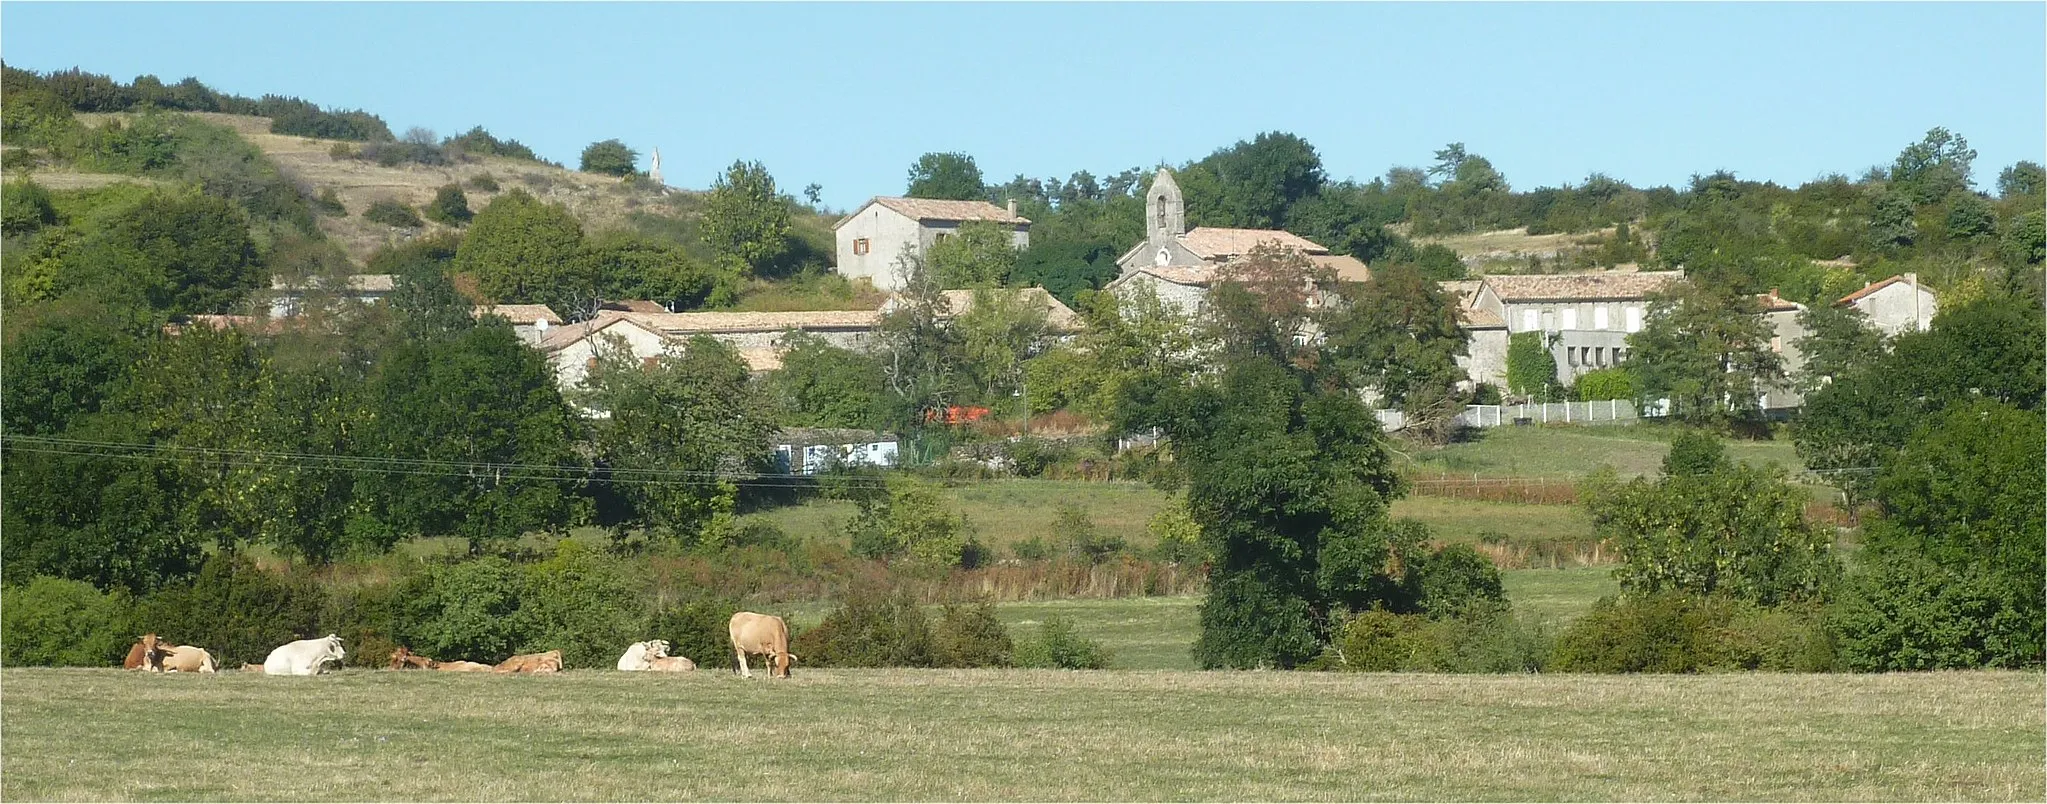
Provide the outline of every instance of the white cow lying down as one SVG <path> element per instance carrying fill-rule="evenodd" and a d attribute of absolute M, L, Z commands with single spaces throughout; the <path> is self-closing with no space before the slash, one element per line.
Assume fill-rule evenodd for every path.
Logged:
<path fill-rule="evenodd" d="M 327 663 L 332 662 L 338 666 L 346 657 L 339 636 L 331 634 L 324 638 L 295 641 L 274 649 L 263 664 L 263 673 L 270 675 L 313 675 L 323 672 Z"/>
<path fill-rule="evenodd" d="M 622 671 L 682 672 L 693 671 L 697 668 L 694 662 L 684 657 L 672 657 L 667 654 L 671 644 L 664 640 L 656 640 L 633 643 L 619 659 L 616 667 Z"/>

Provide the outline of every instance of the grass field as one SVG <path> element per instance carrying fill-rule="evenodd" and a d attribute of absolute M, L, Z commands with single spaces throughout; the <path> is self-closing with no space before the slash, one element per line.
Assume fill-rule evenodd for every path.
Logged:
<path fill-rule="evenodd" d="M 320 678 L 275 678 L 252 674 L 155 676 L 114 670 L 0 670 L 7 742 L 0 797 L 9 800 L 1631 800 L 2042 800 L 2043 685 L 2040 673 L 1642 677 L 1014 671 L 801 671 L 790 681 L 741 680 L 723 671 L 677 676 L 590 671 L 521 676 L 350 671 Z"/>
<path fill-rule="evenodd" d="M 1603 464 L 1612 465 L 1621 476 L 1656 475 L 1671 440 L 1680 431 L 1657 425 L 1628 426 L 1508 427 L 1485 430 L 1476 440 L 1408 453 L 1416 469 L 1488 476 L 1584 476 Z M 1778 465 L 1797 472 L 1803 468 L 1788 437 L 1769 441 L 1724 441 L 1727 456 L 1734 461 L 1760 465 Z"/>
<path fill-rule="evenodd" d="M 1558 625 L 1566 624 L 1587 612 L 1599 598 L 1617 594 L 1620 590 L 1610 567 L 1574 567 L 1576 568 L 1507 570 L 1501 573 L 1504 590 L 1508 599 L 1517 610 L 1547 619 Z"/>

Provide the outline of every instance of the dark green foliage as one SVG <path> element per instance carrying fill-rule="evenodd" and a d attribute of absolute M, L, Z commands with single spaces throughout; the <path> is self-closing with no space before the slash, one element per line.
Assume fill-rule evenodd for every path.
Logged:
<path fill-rule="evenodd" d="M 387 125 L 381 118 L 359 110 L 335 111 L 323 110 L 313 104 L 297 99 L 266 95 L 249 110 L 222 108 L 230 112 L 272 117 L 271 133 L 366 142 L 388 142 L 394 138 Z"/>
<path fill-rule="evenodd" d="M 438 232 L 375 251 L 367 262 L 369 272 L 393 275 L 394 288 L 389 303 L 397 315 L 400 328 L 411 337 L 418 338 L 442 335 L 468 329 L 474 325 L 471 303 L 456 290 L 450 276 L 460 241 L 459 235 Z"/>
<path fill-rule="evenodd" d="M 581 269 L 570 279 L 581 297 L 589 301 L 619 299 L 650 299 L 678 311 L 687 311 L 705 305 L 716 292 L 723 277 L 678 246 L 626 233 L 610 232 L 584 245 Z M 584 312 L 579 306 L 561 311 L 572 316 Z M 575 303 L 569 294 L 555 294 Z"/>
<path fill-rule="evenodd" d="M 1617 400 L 1632 401 L 1638 398 L 1631 375 L 1623 367 L 1593 370 L 1580 375 L 1574 387 L 1576 398 L 1580 401 L 1594 401 Z"/>
<path fill-rule="evenodd" d="M 1631 355 L 1626 365 L 1642 398 L 1670 400 L 1672 418 L 1689 423 L 1723 425 L 1734 421 L 1760 418 L 1759 391 L 1784 379 L 1781 357 L 1770 349 L 1772 330 L 1759 311 L 1755 297 L 1730 293 L 1728 289 L 1688 280 L 1652 302 L 1642 329 L 1626 337 Z"/>
<path fill-rule="evenodd" d="M 390 226 L 404 228 L 421 228 L 424 224 L 417 212 L 408 205 L 388 199 L 381 199 L 372 203 L 363 214 L 365 220 Z"/>
<path fill-rule="evenodd" d="M 737 670 L 734 658 L 729 636 L 729 621 L 732 614 L 743 609 L 736 600 L 717 598 L 705 598 L 663 608 L 654 615 L 647 631 L 648 638 L 667 640 L 670 644 L 669 655 L 691 658 L 703 670 L 725 667 Z M 809 656 L 801 661 L 810 662 Z"/>
<path fill-rule="evenodd" d="M 762 163 L 737 161 L 716 179 L 706 197 L 701 220 L 701 238 L 725 266 L 743 275 L 763 275 L 788 249 L 790 212 L 788 203 L 778 192 L 773 178 Z"/>
<path fill-rule="evenodd" d="M 1469 545 L 1453 544 L 1439 548 L 1422 563 L 1418 574 L 1421 593 L 1419 608 L 1431 617 L 1456 617 L 1476 607 L 1506 604 L 1506 600 L 1498 570 L 1491 561 Z"/>
<path fill-rule="evenodd" d="M 1566 672 L 1623 673 L 1688 673 L 1717 670 L 1824 671 L 1834 668 L 1834 645 L 1817 610 L 1808 608 L 1767 609 L 1719 597 L 1697 597 L 1668 592 L 1639 597 L 1603 599 L 1558 637 L 1551 669 Z"/>
<path fill-rule="evenodd" d="M 48 191 L 30 179 L 6 182 L 0 193 L 0 233 L 13 237 L 33 234 L 44 227 L 57 224 L 59 219 Z"/>
<path fill-rule="evenodd" d="M 480 125 L 463 134 L 449 139 L 443 143 L 443 148 L 451 153 L 469 156 L 496 156 L 537 162 L 542 161 L 530 148 L 515 140 L 500 140 L 493 136 Z M 488 178 L 488 174 L 483 174 L 471 183 L 479 189 L 496 191 L 495 180 L 490 180 L 491 186 L 485 187 L 480 182 Z"/>
<path fill-rule="evenodd" d="M 1196 166 L 1214 174 L 1220 193 L 1218 210 L 1199 210 L 1190 196 L 1189 215 L 1217 225 L 1259 229 L 1278 229 L 1292 205 L 1319 193 L 1325 181 L 1321 161 L 1313 146 L 1298 136 L 1282 132 L 1266 132 L 1213 153 Z"/>
<path fill-rule="evenodd" d="M 1041 287 L 1070 306 L 1076 305 L 1081 292 L 1097 290 L 1121 274 L 1115 262 L 1118 253 L 1114 247 L 1103 244 L 1051 241 L 1047 242 L 1034 231 L 1031 247 L 1017 255 L 1015 266 L 1010 273 L 1012 284 Z"/>
<path fill-rule="evenodd" d="M 1075 557 L 1092 564 L 1100 564 L 1122 553 L 1127 547 L 1124 540 L 1119 534 L 1103 531 L 1097 527 L 1084 509 L 1071 505 L 1061 505 L 1052 522 L 1051 531 L 1068 545 L 1069 552 Z"/>
<path fill-rule="evenodd" d="M 413 647 L 400 641 L 412 632 L 413 622 L 409 619 L 408 604 L 425 590 L 425 574 L 416 572 L 409 574 L 400 569 L 392 579 L 342 588 L 331 587 L 322 628 L 342 638 L 346 653 L 344 666 L 371 669 L 387 668 L 389 657 L 399 646 Z"/>
<path fill-rule="evenodd" d="M 226 311 L 248 291 L 265 284 L 245 215 L 226 201 L 191 193 L 154 193 L 133 204 L 105 211 L 64 265 L 58 277 L 58 288 L 129 303 L 140 303 L 173 316 Z"/>
<path fill-rule="evenodd" d="M 984 598 L 971 603 L 948 603 L 943 608 L 943 613 L 933 633 L 932 648 L 934 666 L 948 668 L 1011 667 L 1015 647 L 1006 629 L 996 616 L 992 602 Z"/>
<path fill-rule="evenodd" d="M 985 195 L 982 174 L 971 156 L 963 153 L 925 153 L 910 167 L 905 196 L 917 198 L 960 200 L 980 199 Z"/>
<path fill-rule="evenodd" d="M 878 428 L 886 415 L 884 402 L 885 380 L 880 362 L 872 355 L 836 347 L 816 336 L 798 333 L 785 337 L 782 369 L 769 376 L 768 391 L 778 404 L 780 424 L 793 427 Z"/>
<path fill-rule="evenodd" d="M 472 188 L 488 192 L 497 192 L 500 188 L 500 184 L 492 174 L 485 172 L 477 175 L 471 179 L 469 183 Z"/>
<path fill-rule="evenodd" d="M 150 333 L 147 322 L 125 315 L 126 311 L 82 300 L 68 300 L 9 315 L 2 359 L 6 367 L 6 382 L 0 388 L 0 418 L 9 434 L 51 435 L 70 429 L 77 419 L 99 412 L 133 364 L 142 357 Z"/>
<path fill-rule="evenodd" d="M 617 139 L 611 139 L 590 144 L 582 151 L 578 168 L 583 171 L 615 176 L 624 176 L 635 172 L 638 153 Z"/>
<path fill-rule="evenodd" d="M 1366 611 L 1349 621 L 1318 665 L 1329 669 L 1372 672 L 1517 673 L 1541 671 L 1547 665 L 1551 637 L 1542 626 L 1519 619 L 1502 601 L 1475 605 L 1453 617 L 1433 618 L 1415 614 L 1396 614 L 1379 608 Z"/>
<path fill-rule="evenodd" d="M 483 295 L 499 303 L 545 303 L 559 311 L 577 309 L 573 294 L 578 283 L 567 281 L 585 261 L 579 259 L 583 244 L 582 226 L 564 206 L 542 203 L 523 190 L 514 189 L 492 200 L 473 220 L 458 250 L 455 267 L 474 276 Z"/>
<path fill-rule="evenodd" d="M 457 184 L 448 184 L 439 188 L 433 201 L 426 207 L 425 216 L 433 221 L 453 226 L 466 225 L 475 215 L 470 209 L 466 195 Z"/>
<path fill-rule="evenodd" d="M 1075 632 L 1071 623 L 1062 616 L 1055 614 L 1047 617 L 1040 627 L 1036 639 L 1017 644 L 1014 653 L 1015 665 L 1019 667 L 1076 670 L 1107 669 L 1113 655 L 1097 641 L 1087 639 Z"/>
<path fill-rule="evenodd" d="M 906 592 L 867 591 L 854 591 L 816 627 L 797 636 L 791 649 L 809 667 L 931 667 L 935 659 L 932 630 L 925 613 Z"/>
<path fill-rule="evenodd" d="M 10 667 L 33 666 L 119 666 L 127 650 L 138 636 L 131 626 L 128 596 L 118 591 L 104 595 L 89 583 L 38 576 L 24 585 L 0 588 L 0 631 L 6 635 L 0 642 L 0 663 Z"/>
<path fill-rule="evenodd" d="M 1545 402 L 1555 397 L 1560 388 L 1555 357 L 1544 342 L 1544 333 L 1532 331 L 1515 333 L 1510 336 L 1507 358 L 1507 379 L 1509 392 L 1537 401 Z"/>
<path fill-rule="evenodd" d="M 1766 606 L 1823 599 L 1840 570 L 1830 551 L 1832 536 L 1803 521 L 1807 493 L 1784 477 L 1783 469 L 1731 465 L 1718 455 L 1718 443 L 1699 436 L 1681 437 L 1665 463 L 1665 476 L 1653 483 L 1640 477 L 1621 485 L 1608 469 L 1586 481 L 1582 491 L 1598 532 L 1619 551 L 1625 564 L 1614 572 L 1624 590 L 1635 594 L 1671 590 L 1698 595 L 1720 594 Z"/>
<path fill-rule="evenodd" d="M 526 599 L 526 579 L 520 568 L 499 557 L 485 557 L 434 568 L 406 601 L 404 617 L 409 624 L 394 636 L 413 650 L 441 661 L 457 660 L 496 663 L 511 655 L 525 640 L 524 623 L 519 612 Z"/>
<path fill-rule="evenodd" d="M 2047 447 L 2047 431 L 2039 414 L 1979 400 L 1952 406 L 1946 413 L 1918 428 L 1902 448 L 1887 460 L 1873 487 L 1884 513 L 1866 531 L 1864 554 L 1871 568 L 1854 579 L 1839 616 L 1845 662 L 1859 669 L 1918 669 L 1985 666 L 2036 667 L 2043 661 L 2043 633 L 2047 628 L 2040 591 L 2047 583 L 2040 545 L 2040 523 L 2047 520 L 2047 477 L 2039 457 Z"/>
<path fill-rule="evenodd" d="M 1465 338 L 1457 323 L 1457 301 L 1412 266 L 1394 264 L 1377 267 L 1370 282 L 1339 285 L 1339 294 L 1348 302 L 1323 318 L 1329 353 L 1355 386 L 1378 389 L 1388 404 L 1406 412 L 1414 423 L 1445 420 L 1458 410 L 1456 385 L 1467 378 L 1455 362 L 1465 351 Z"/>
<path fill-rule="evenodd" d="M 1854 306 L 1813 305 L 1798 314 L 1798 324 L 1808 333 L 1793 344 L 1803 356 L 1804 364 L 1795 380 L 1806 395 L 1816 394 L 1835 378 L 1847 376 L 1872 365 L 1883 357 L 1884 336 L 1871 326 L 1865 315 Z"/>
<path fill-rule="evenodd" d="M 133 627 L 158 634 L 167 641 L 206 648 L 221 667 L 238 667 L 248 662 L 262 663 L 272 649 L 292 641 L 326 635 L 319 630 L 327 594 L 308 578 L 281 575 L 258 568 L 246 555 L 219 554 L 209 558 L 194 583 L 166 588 L 142 601 Z"/>
<path fill-rule="evenodd" d="M 524 628 L 523 640 L 514 648 L 518 654 L 561 650 L 566 668 L 611 667 L 625 646 L 642 639 L 646 607 L 637 594 L 626 565 L 570 539 L 559 542 L 554 556 L 525 568 L 526 581 L 518 615 Z"/>

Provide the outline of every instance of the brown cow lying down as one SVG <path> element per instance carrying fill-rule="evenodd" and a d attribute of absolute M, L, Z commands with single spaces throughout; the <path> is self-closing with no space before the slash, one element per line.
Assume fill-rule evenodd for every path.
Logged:
<path fill-rule="evenodd" d="M 516 655 L 497 665 L 493 671 L 500 673 L 548 673 L 560 671 L 562 667 L 561 651 L 554 650 L 545 653 Z"/>
<path fill-rule="evenodd" d="M 124 669 L 133 670 L 149 669 L 153 671 L 161 669 L 161 660 L 175 645 L 160 640 L 155 633 L 138 636 L 138 642 L 132 646 L 123 663 Z"/>
<path fill-rule="evenodd" d="M 245 672 L 264 673 L 264 666 L 259 663 L 245 663 L 239 671 Z"/>
<path fill-rule="evenodd" d="M 685 657 L 670 657 L 664 656 L 651 659 L 647 670 L 655 672 L 687 672 L 696 670 L 697 666 L 693 661 Z"/>
<path fill-rule="evenodd" d="M 463 661 L 451 661 L 449 662 L 435 662 L 431 668 L 437 671 L 460 672 L 490 672 L 495 669 L 492 665 Z"/>
<path fill-rule="evenodd" d="M 405 646 L 400 646 L 390 657 L 389 670 L 400 670 L 410 668 L 433 669 L 437 663 L 432 659 L 412 653 Z"/>
<path fill-rule="evenodd" d="M 162 659 L 161 668 L 164 672 L 183 672 L 212 673 L 216 672 L 215 662 L 210 653 L 201 648 L 190 646 L 179 646 L 170 649 L 169 653 Z"/>

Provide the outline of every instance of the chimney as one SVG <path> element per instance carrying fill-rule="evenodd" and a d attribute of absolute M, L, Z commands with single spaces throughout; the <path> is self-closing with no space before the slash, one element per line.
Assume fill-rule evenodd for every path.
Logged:
<path fill-rule="evenodd" d="M 1007 199 L 1007 213 L 1012 218 L 1017 216 L 1017 201 L 1013 198 Z"/>
<path fill-rule="evenodd" d="M 1905 281 L 1910 285 L 1916 288 L 1919 284 L 1918 277 L 1916 272 L 1907 272 L 1904 276 Z"/>

